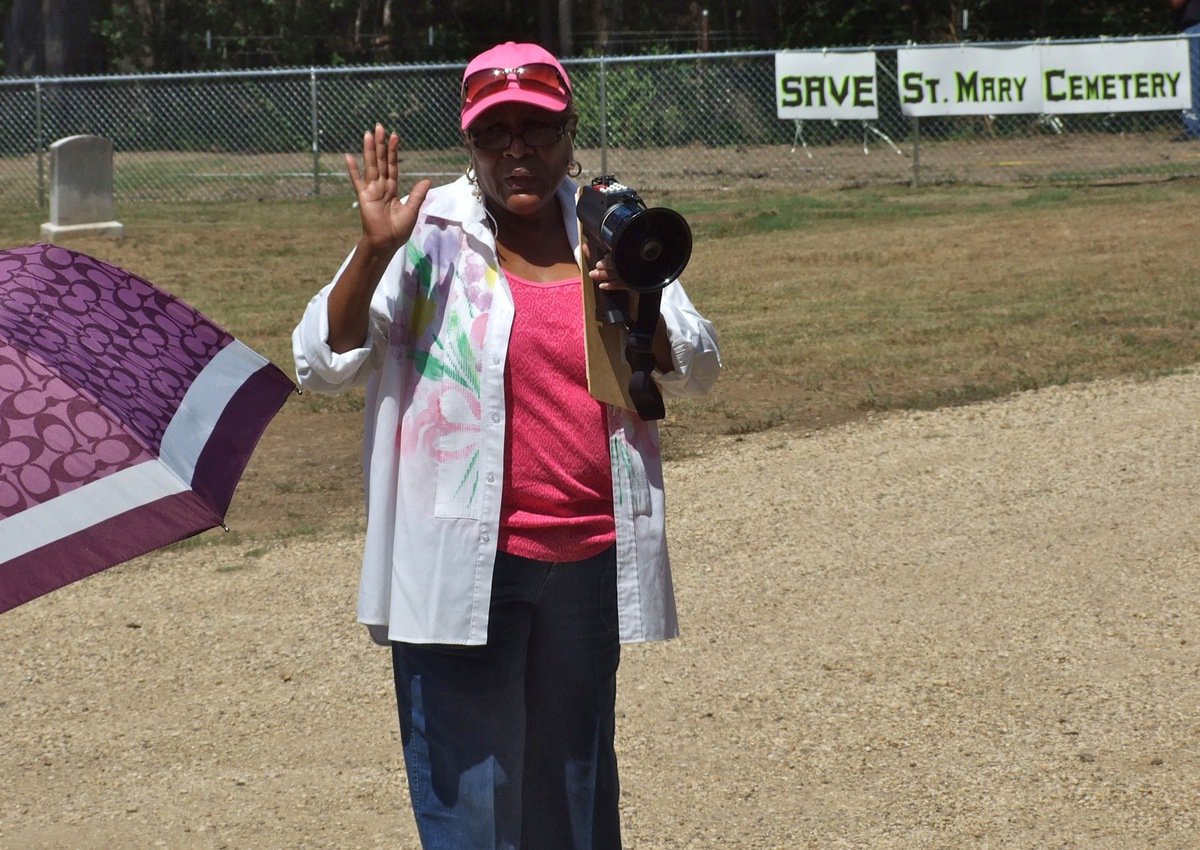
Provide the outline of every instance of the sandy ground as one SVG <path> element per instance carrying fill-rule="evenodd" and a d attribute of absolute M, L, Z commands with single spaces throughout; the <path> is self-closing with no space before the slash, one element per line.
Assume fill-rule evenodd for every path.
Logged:
<path fill-rule="evenodd" d="M 667 469 L 673 555 L 685 633 L 679 641 L 627 649 L 622 661 L 619 732 L 628 850 L 661 848 L 1072 848 L 1123 850 L 1200 847 L 1200 535 L 1195 460 L 1200 454 L 1200 375 L 1186 374 L 1147 383 L 1116 382 L 1043 390 L 984 405 L 885 417 L 809 434 L 767 433 L 725 440 Z M 0 848 L 414 848 L 386 656 L 353 621 L 358 540 L 348 535 L 245 550 L 222 543 L 150 555 L 0 615 Z"/>

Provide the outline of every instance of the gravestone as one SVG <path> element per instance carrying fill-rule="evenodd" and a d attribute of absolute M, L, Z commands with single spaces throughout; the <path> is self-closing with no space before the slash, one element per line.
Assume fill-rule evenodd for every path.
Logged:
<path fill-rule="evenodd" d="M 76 235 L 93 235 L 120 238 L 124 235 L 123 225 L 114 219 L 113 190 L 113 148 L 110 140 L 97 136 L 79 135 L 58 140 L 50 146 L 51 185 L 50 190 L 50 221 L 41 225 L 41 238 L 46 241 L 54 241 L 58 238 Z"/>

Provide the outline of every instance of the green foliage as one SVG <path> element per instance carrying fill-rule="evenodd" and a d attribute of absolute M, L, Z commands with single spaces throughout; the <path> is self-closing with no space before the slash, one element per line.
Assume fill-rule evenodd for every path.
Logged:
<path fill-rule="evenodd" d="M 0 75 L 6 74 L 6 61 L 5 50 L 3 49 L 4 41 L 4 35 L 7 28 L 7 23 L 12 6 L 13 0 L 0 0 Z"/>
<path fill-rule="evenodd" d="M 771 67 L 754 61 L 732 71 L 725 62 L 717 75 L 703 59 L 653 63 L 625 62 L 605 63 L 603 73 L 593 64 L 571 72 L 580 114 L 579 146 L 600 146 L 601 116 L 609 116 L 604 130 L 609 147 L 643 148 L 722 144 L 735 137 L 747 144 L 783 143 L 791 139 L 789 129 L 776 120 Z M 740 79 L 736 89 L 728 84 L 731 76 Z M 743 78 L 762 77 L 749 85 Z"/>
<path fill-rule="evenodd" d="M 262 0 L 235 3 L 230 0 L 167 0 L 154 4 L 112 0 L 107 16 L 98 22 L 99 30 L 109 47 L 110 65 L 113 71 L 151 70 L 165 71 L 254 66 L 290 66 L 331 63 L 336 36 L 346 21 L 355 20 L 355 4 L 349 0 L 331 0 L 325 3 L 303 3 L 296 0 Z"/>
<path fill-rule="evenodd" d="M 844 3 L 839 0 L 712 0 L 704 5 L 680 0 L 652 3 L 568 3 L 573 35 L 568 47 L 559 32 L 560 3 L 485 4 L 468 0 L 330 0 L 321 4 L 296 0 L 109 0 L 95 5 L 101 11 L 92 25 L 107 47 L 108 71 L 161 71 L 406 62 L 461 61 L 484 47 L 507 39 L 540 41 L 562 56 L 598 53 L 629 55 L 666 51 L 764 49 L 927 42 L 1163 33 L 1173 29 L 1166 3 L 1069 0 L 921 0 Z M 5 23 L 16 0 L 0 0 L 0 23 Z M 662 115 L 668 125 L 680 116 Z M 964 29 L 963 7 L 970 13 Z"/>

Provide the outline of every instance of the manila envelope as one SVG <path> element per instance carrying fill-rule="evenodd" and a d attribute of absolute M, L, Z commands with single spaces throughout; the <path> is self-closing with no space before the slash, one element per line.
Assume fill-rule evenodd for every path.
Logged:
<path fill-rule="evenodd" d="M 624 355 L 624 341 L 623 326 L 603 322 L 597 316 L 597 286 L 588 275 L 586 265 L 581 265 L 581 276 L 585 351 L 589 392 L 594 399 L 636 412 L 636 407 L 629 393 L 629 383 L 632 371 Z M 580 228 L 580 245 L 585 244 L 586 239 Z M 636 297 L 635 293 L 630 292 L 630 297 Z"/>

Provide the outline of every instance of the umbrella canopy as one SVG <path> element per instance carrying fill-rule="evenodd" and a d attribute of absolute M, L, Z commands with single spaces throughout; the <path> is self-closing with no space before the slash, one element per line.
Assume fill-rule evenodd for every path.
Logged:
<path fill-rule="evenodd" d="M 295 387 L 277 368 L 194 309 L 129 272 L 86 255 L 55 246 L 39 245 L 0 251 L 0 612 L 95 572 L 223 523 L 234 489 L 264 429 Z"/>

